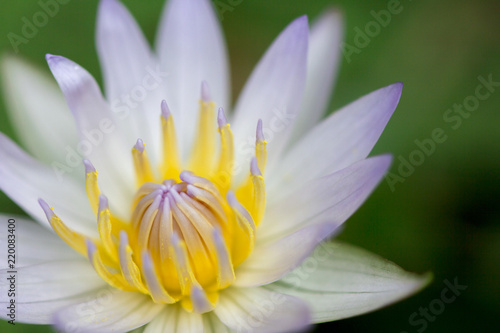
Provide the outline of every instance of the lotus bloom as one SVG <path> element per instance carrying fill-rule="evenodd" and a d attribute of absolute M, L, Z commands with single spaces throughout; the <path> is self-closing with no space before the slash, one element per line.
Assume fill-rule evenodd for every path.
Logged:
<path fill-rule="evenodd" d="M 374 255 L 348 245 L 327 240 L 362 203 L 387 171 L 392 158 L 386 155 L 366 158 L 398 104 L 402 89 L 400 82 L 375 91 L 320 121 L 332 87 L 337 64 L 341 24 L 337 12 L 326 12 L 309 30 L 306 16 L 294 20 L 275 40 L 250 77 L 234 107 L 230 106 L 227 56 L 218 22 L 208 0 L 170 0 L 164 12 L 153 54 L 133 18 L 117 0 L 102 0 L 99 7 L 97 27 L 97 47 L 103 71 L 106 98 L 91 75 L 77 64 L 61 56 L 47 55 L 48 64 L 65 98 L 48 78 L 15 58 L 5 58 L 3 65 L 6 91 L 15 126 L 30 156 L 3 134 L 0 138 L 0 188 L 40 224 L 16 217 L 17 275 L 16 321 L 52 325 L 65 332 L 123 332 L 138 329 L 147 332 L 286 332 L 302 330 L 310 325 L 366 313 L 402 299 L 422 288 L 429 277 L 411 274 Z M 5 293 L 1 293 L 2 308 L 9 302 Z M 3 262 L 2 275 L 9 270 Z"/>

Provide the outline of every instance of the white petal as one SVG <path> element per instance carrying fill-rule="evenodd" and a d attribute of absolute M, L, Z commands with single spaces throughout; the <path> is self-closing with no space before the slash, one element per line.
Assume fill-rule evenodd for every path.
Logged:
<path fill-rule="evenodd" d="M 264 241 L 281 237 L 306 226 L 318 224 L 332 224 L 338 227 L 354 213 L 368 197 L 380 181 L 390 166 L 393 157 L 387 155 L 382 155 L 363 160 L 341 170 L 309 182 L 300 189 L 285 194 L 277 193 L 275 198 L 271 197 L 267 208 L 265 217 L 258 229 L 258 240 Z"/>
<path fill-rule="evenodd" d="M 164 10 L 156 45 L 162 69 L 168 73 L 166 99 L 174 116 L 176 125 L 179 129 L 178 134 L 182 153 L 185 159 L 189 152 L 197 123 L 199 106 L 201 84 L 203 80 L 207 81 L 210 87 L 212 99 L 217 105 L 225 108 L 229 107 L 230 97 L 228 64 L 225 44 L 217 18 L 210 1 L 206 0 L 170 0 Z M 217 122 L 214 118 L 214 127 Z"/>
<path fill-rule="evenodd" d="M 213 311 L 211 312 L 203 315 L 204 327 L 203 333 L 230 333 L 232 332 L 230 328 L 223 323 L 221 321 L 214 313 Z"/>
<path fill-rule="evenodd" d="M 223 324 L 213 311 L 202 315 L 195 313 L 188 313 L 180 306 L 178 304 L 166 306 L 164 310 L 160 313 L 147 325 L 143 331 L 145 333 L 167 332 L 172 333 L 196 332 L 211 333 L 229 333 L 231 332 L 230 328 Z"/>
<path fill-rule="evenodd" d="M 294 297 L 270 291 L 263 288 L 258 287 L 256 288 L 230 288 L 223 290 L 220 294 L 220 300 L 214 311 L 221 321 L 233 330 L 240 332 L 294 332 L 302 330 L 310 323 L 310 317 L 308 307 L 300 300 Z"/>
<path fill-rule="evenodd" d="M 325 243 L 309 258 L 298 268 L 283 279 L 269 286 L 272 290 L 295 296 L 307 302 L 311 309 L 313 322 L 318 323 L 346 318 L 370 312 L 398 301 L 415 293 L 427 285 L 431 279 L 431 274 L 420 275 L 409 273 L 387 260 L 351 245 L 336 242 L 334 243 Z"/>
<path fill-rule="evenodd" d="M 330 235 L 337 227 L 331 224 L 310 226 L 306 227 L 292 234 L 277 240 L 258 243 L 253 251 L 250 255 L 235 271 L 236 279 L 234 283 L 235 286 L 248 287 L 264 285 L 276 281 L 295 268 L 303 262 L 320 242 Z"/>
<path fill-rule="evenodd" d="M 339 47 L 343 37 L 343 24 L 341 14 L 337 11 L 329 10 L 314 22 L 311 28 L 309 43 L 307 74 L 307 78 L 305 92 L 293 130 L 291 141 L 295 142 L 306 132 L 315 125 L 324 114 L 327 106 L 331 98 L 333 85 L 337 76 L 339 65 L 341 52 Z"/>
<path fill-rule="evenodd" d="M 75 63 L 63 57 L 48 55 L 47 60 L 50 68 L 57 81 L 76 120 L 81 140 L 87 143 L 83 151 L 99 172 L 99 179 L 103 191 L 109 198 L 112 211 L 122 217 L 129 215 L 129 209 L 127 205 L 131 200 L 134 193 L 135 181 L 132 165 L 132 160 L 130 151 L 135 142 L 127 142 L 109 106 L 103 98 L 99 88 L 93 77 L 84 69 Z"/>
<path fill-rule="evenodd" d="M 143 139 L 147 144 L 150 157 L 155 155 L 159 140 L 159 132 L 160 102 L 165 96 L 165 83 L 166 75 L 162 76 L 157 63 L 145 38 L 138 25 L 123 4 L 116 0 L 101 0 L 99 7 L 96 38 L 99 57 L 103 72 L 106 95 L 114 112 L 118 115 L 126 128 L 126 133 L 132 143 L 139 138 Z"/>
<path fill-rule="evenodd" d="M 153 320 L 146 326 L 145 333 L 167 332 L 172 333 L 197 332 L 204 332 L 202 315 L 197 313 L 189 313 L 183 309 L 179 304 L 165 306 L 163 311 L 158 314 L 154 320 Z"/>
<path fill-rule="evenodd" d="M 4 93 L 10 118 L 21 142 L 31 154 L 47 163 L 55 161 L 64 162 L 67 152 L 65 147 L 75 147 L 78 139 L 75 125 L 68 108 L 60 91 L 53 79 L 30 64 L 18 58 L 6 55 L 2 60 L 2 73 Z"/>
<path fill-rule="evenodd" d="M 38 199 L 42 198 L 47 202 L 54 206 L 58 215 L 70 228 L 88 235 L 96 235 L 96 223 L 85 193 L 85 184 L 77 181 L 70 177 L 60 177 L 56 170 L 35 160 L 20 149 L 7 137 L 0 133 L 0 178 L 0 189 L 6 193 L 12 200 L 38 221 L 49 228 L 50 227 L 43 211 L 38 203 Z"/>
<path fill-rule="evenodd" d="M 98 294 L 104 287 L 104 281 L 94 272 L 89 263 L 82 260 L 78 261 L 65 260 L 56 262 L 54 261 L 17 269 L 16 280 L 16 288 L 18 292 L 16 296 L 16 318 L 19 322 L 37 324 L 50 324 L 52 316 L 57 310 L 83 301 Z M 7 290 L 9 281 L 7 278 L 13 275 L 10 271 L 0 269 L 0 286 L 3 290 Z M 4 309 L 10 301 L 6 295 L 2 295 L 0 304 Z M 5 312 L 0 314 L 1 318 L 6 319 Z"/>
<path fill-rule="evenodd" d="M 336 112 L 316 126 L 301 140 L 291 149 L 281 161 L 276 173 L 268 175 L 269 182 L 267 184 L 270 198 L 274 195 L 276 191 L 282 191 L 285 186 L 289 189 L 297 189 L 311 180 L 344 168 L 366 157 L 374 146 L 399 102 L 402 90 L 402 83 L 397 83 L 370 93 Z"/>
<path fill-rule="evenodd" d="M 241 169 L 243 165 L 246 172 L 250 159 L 254 155 L 255 130 L 258 120 L 262 118 L 265 138 L 269 143 L 268 150 L 268 169 L 273 166 L 273 161 L 277 160 L 291 133 L 293 122 L 296 117 L 305 86 L 307 61 L 308 35 L 308 28 L 307 17 L 303 16 L 293 21 L 277 38 L 262 58 L 245 85 L 236 105 L 233 123 L 235 140 L 236 167 Z"/>
<path fill-rule="evenodd" d="M 126 292 L 111 288 L 108 288 L 95 298 L 79 304 L 75 304 L 60 310 L 54 315 L 54 324 L 58 330 L 66 332 L 80 331 L 101 333 L 108 332 L 124 332 L 129 331 L 146 324 L 156 317 L 165 306 L 160 304 L 155 304 L 149 296 L 138 293 Z"/>
<path fill-rule="evenodd" d="M 43 324 L 49 324 L 51 317 L 55 311 L 61 308 L 84 300 L 91 295 L 95 294 L 106 285 L 104 281 L 97 275 L 88 261 L 71 250 L 54 234 L 34 223 L 19 217 L 15 217 L 15 228 L 16 254 L 14 268 L 7 266 L 13 263 L 7 261 L 7 256 L 2 260 L 0 274 L 0 288 L 7 291 L 10 286 L 10 281 L 6 279 L 15 275 L 16 303 L 16 319 L 20 322 Z M 5 293 L 0 296 L 2 309 L 6 307 L 10 301 L 10 297 Z M 5 226 L 0 233 L 3 240 L 8 238 Z M 5 319 L 5 311 L 0 312 L 1 318 Z M 7 222 L 7 216 L 1 216 L 2 221 Z"/>

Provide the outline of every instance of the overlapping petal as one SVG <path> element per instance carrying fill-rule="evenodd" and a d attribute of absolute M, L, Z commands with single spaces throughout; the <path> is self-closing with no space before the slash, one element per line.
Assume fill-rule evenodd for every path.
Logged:
<path fill-rule="evenodd" d="M 268 286 L 270 290 L 295 296 L 306 301 L 311 310 L 312 316 L 312 322 L 317 323 L 342 319 L 370 312 L 398 301 L 415 293 L 427 285 L 431 279 L 431 274 L 418 275 L 407 272 L 387 260 L 351 245 L 336 242 L 322 244 L 315 253 L 298 268 L 282 280 Z"/>
<path fill-rule="evenodd" d="M 341 50 L 340 45 L 343 35 L 343 25 L 341 14 L 337 11 L 333 10 L 329 10 L 322 15 L 312 24 L 309 41 L 307 68 L 307 77 L 304 95 L 294 126 L 290 144 L 301 138 L 308 130 L 314 126 L 325 113 L 327 105 L 331 98 L 332 94 L 332 89 L 336 80 L 338 70 L 341 57 Z"/>
<path fill-rule="evenodd" d="M 255 125 L 259 119 L 263 119 L 264 135 L 269 144 L 268 169 L 278 160 L 290 136 L 293 124 L 297 114 L 305 86 L 307 62 L 308 38 L 308 26 L 307 17 L 303 16 L 294 21 L 278 36 L 257 65 L 247 82 L 241 94 L 235 107 L 234 119 L 232 123 L 234 127 L 236 163 L 238 167 L 247 166 L 252 155 L 255 141 Z"/>
<path fill-rule="evenodd" d="M 268 189 L 270 197 L 274 196 L 277 191 L 283 192 L 284 184 L 289 191 L 297 189 L 311 180 L 339 170 L 365 158 L 374 146 L 399 102 L 402 90 L 402 83 L 396 83 L 373 92 L 359 99 L 336 112 L 311 129 L 309 133 L 293 146 L 281 161 L 276 173 L 269 175 Z M 303 164 L 302 161 L 309 161 Z"/>
<path fill-rule="evenodd" d="M 188 313 L 180 306 L 176 305 L 169 306 L 166 306 L 165 309 L 160 312 L 155 319 L 150 322 L 141 332 L 148 333 L 164 332 L 175 333 L 193 332 L 206 333 L 228 333 L 232 331 L 229 328 L 221 322 L 219 318 L 212 312 L 204 314 Z"/>
<path fill-rule="evenodd" d="M 341 170 L 308 182 L 306 186 L 291 192 L 277 193 L 270 198 L 265 218 L 260 227 L 258 237 L 259 241 L 265 241 L 286 235 L 306 226 L 325 223 L 332 224 L 339 226 L 355 212 L 373 191 L 388 169 L 392 160 L 391 155 L 382 155 L 362 160 Z"/>
<path fill-rule="evenodd" d="M 146 324 L 156 317 L 165 306 L 152 302 L 150 297 L 139 293 L 121 291 L 113 288 L 108 288 L 103 290 L 92 298 L 84 302 L 66 307 L 56 312 L 53 319 L 55 327 L 59 330 L 66 332 L 80 331 L 101 333 L 110 332 L 124 332 L 129 331 Z"/>
<path fill-rule="evenodd" d="M 170 306 L 166 306 L 164 310 L 157 315 L 155 319 L 148 324 L 144 331 L 145 333 L 168 332 L 176 333 L 187 332 L 204 332 L 203 315 L 195 313 L 188 313 L 180 305 L 172 305 Z"/>
<path fill-rule="evenodd" d="M 236 270 L 236 279 L 233 285 L 241 287 L 247 287 L 264 285 L 276 281 L 295 268 L 310 254 L 319 243 L 330 235 L 337 228 L 336 224 L 324 224 L 305 227 L 289 235 L 270 241 L 270 240 L 258 242 L 253 252 Z"/>
<path fill-rule="evenodd" d="M 212 312 L 203 315 L 204 324 L 204 328 L 203 333 L 230 333 L 232 332 L 230 328 L 223 323 L 222 324 L 221 320 Z"/>
<path fill-rule="evenodd" d="M 55 205 L 59 216 L 72 228 L 85 234 L 92 235 L 96 233 L 95 226 L 95 221 L 86 197 L 84 184 L 70 177 L 62 177 L 55 169 L 40 162 L 28 155 L 7 137 L 0 133 L 0 187 L 10 198 L 40 223 L 50 228 L 44 213 L 38 203 L 38 199 L 42 198 L 51 204 Z"/>
<path fill-rule="evenodd" d="M 310 317 L 308 307 L 300 299 L 287 295 L 267 290 L 260 287 L 254 288 L 229 288 L 221 292 L 219 303 L 214 311 L 221 321 L 231 329 L 240 332 L 297 332 L 302 330 L 310 324 Z"/>
<path fill-rule="evenodd" d="M 76 146 L 78 138 L 73 120 L 60 90 L 49 76 L 22 59 L 10 56 L 4 56 L 2 60 L 2 77 L 4 94 L 10 119 L 22 143 L 33 156 L 47 163 L 58 162 L 64 163 L 68 153 L 67 148 Z"/>
<path fill-rule="evenodd" d="M 106 101 L 105 101 L 95 80 L 87 71 L 75 63 L 61 56 L 48 55 L 47 59 L 49 66 L 63 93 L 76 121 L 82 144 L 77 146 L 76 150 L 90 159 L 100 174 L 100 180 L 104 193 L 109 196 L 110 203 L 116 214 L 126 217 L 129 212 L 128 207 L 124 207 L 123 203 L 129 203 L 132 197 L 135 181 L 130 150 L 136 142 L 126 140 L 123 131 Z"/>
<path fill-rule="evenodd" d="M 16 284 L 16 319 L 20 322 L 43 324 L 50 324 L 53 313 L 61 308 L 84 300 L 97 294 L 105 285 L 104 281 L 97 275 L 87 261 L 75 252 L 67 250 L 67 246 L 59 237 L 33 222 L 23 218 L 1 215 L 1 219 L 6 221 L 10 218 L 15 218 L 16 261 L 15 266 Z M 4 291 L 9 289 L 11 267 L 1 267 L 0 272 L 0 286 Z M 7 239 L 6 227 L 1 229 L 0 234 L 3 240 Z M 1 306 L 5 308 L 10 300 L 2 296 Z M 6 319 L 5 310 L 1 312 L 0 317 Z"/>
<path fill-rule="evenodd" d="M 160 70 L 156 59 L 151 50 L 149 45 L 140 28 L 123 4 L 116 0 L 102 0 L 99 6 L 96 34 L 97 49 L 103 73 L 106 95 L 112 109 L 120 120 L 131 143 L 140 138 L 147 142 L 151 157 L 156 158 L 159 140 L 159 129 L 158 121 L 160 114 L 160 101 L 165 98 L 165 82 L 167 75 Z"/>

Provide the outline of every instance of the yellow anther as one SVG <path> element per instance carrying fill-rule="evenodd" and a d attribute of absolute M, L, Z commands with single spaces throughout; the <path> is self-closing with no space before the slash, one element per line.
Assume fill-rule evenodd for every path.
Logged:
<path fill-rule="evenodd" d="M 254 193 L 253 208 L 251 211 L 251 213 L 256 225 L 258 226 L 262 220 L 265 211 L 266 201 L 266 196 L 264 178 L 262 175 L 252 175 L 253 186 L 254 188 Z"/>
<path fill-rule="evenodd" d="M 135 169 L 137 177 L 137 181 L 138 187 L 147 182 L 153 182 L 155 178 L 152 170 L 145 146 L 145 145 L 141 139 L 138 139 L 136 145 L 133 147 L 132 152 L 134 164 Z"/>
<path fill-rule="evenodd" d="M 227 197 L 228 202 L 231 208 L 238 226 L 235 228 L 233 233 L 234 241 L 232 251 L 232 257 L 233 265 L 236 266 L 240 264 L 252 252 L 255 242 L 255 238 L 256 230 L 254 222 L 248 212 L 237 200 L 233 192 L 228 192 Z"/>
<path fill-rule="evenodd" d="M 92 209 L 95 215 L 98 213 L 99 201 L 100 190 L 97 181 L 98 174 L 93 166 L 90 161 L 84 160 L 83 162 L 85 166 L 86 174 L 86 192 Z"/>
<path fill-rule="evenodd" d="M 218 122 L 219 124 L 218 131 L 220 135 L 221 145 L 221 151 L 219 160 L 219 164 L 215 176 L 214 174 L 215 182 L 221 192 L 225 193 L 230 187 L 233 174 L 234 152 L 234 145 L 233 134 L 230 128 L 230 126 L 227 122 L 222 108 L 219 109 Z"/>
<path fill-rule="evenodd" d="M 136 289 L 128 284 L 122 274 L 118 272 L 112 273 L 106 266 L 103 262 L 98 250 L 94 242 L 88 239 L 87 240 L 86 244 L 87 248 L 87 256 L 92 265 L 94 269 L 99 275 L 102 279 L 112 286 L 119 289 L 127 291 L 135 291 Z"/>
<path fill-rule="evenodd" d="M 160 167 L 161 173 L 163 179 L 177 179 L 180 172 L 180 166 L 179 157 L 176 134 L 175 129 L 173 117 L 167 105 L 166 101 L 162 101 L 161 107 L 162 111 L 161 121 L 162 127 L 163 151 L 163 158 L 162 163 Z"/>
<path fill-rule="evenodd" d="M 151 258 L 147 251 L 143 251 L 142 258 L 142 264 L 145 282 L 147 287 L 151 294 L 153 301 L 157 303 L 162 303 L 173 304 L 177 300 L 170 296 L 166 290 L 163 287 L 154 266 L 154 263 Z"/>
<path fill-rule="evenodd" d="M 256 139 L 255 156 L 257 160 L 259 170 L 260 170 L 263 175 L 265 174 L 265 169 L 267 161 L 267 142 L 264 138 L 262 120 L 258 120 Z"/>
<path fill-rule="evenodd" d="M 171 242 L 170 251 L 177 271 L 182 295 L 189 295 L 191 287 L 196 280 L 192 271 L 187 252 L 187 248 L 185 242 L 179 239 L 179 237 L 175 234 L 172 235 Z"/>
<path fill-rule="evenodd" d="M 116 245 L 113 239 L 112 232 L 111 214 L 108 205 L 106 197 L 101 195 L 100 200 L 98 216 L 98 230 L 101 241 L 104 248 L 106 252 L 113 260 L 118 261 L 118 255 Z"/>
<path fill-rule="evenodd" d="M 191 158 L 189 165 L 189 169 L 198 175 L 204 177 L 208 177 L 213 174 L 215 150 L 216 146 L 215 125 L 215 103 L 209 100 L 208 92 L 204 91 L 202 94 L 203 98 L 200 102 L 199 121 L 198 125 L 197 136 L 195 140 Z M 202 91 L 207 90 L 206 83 L 202 83 Z"/>
<path fill-rule="evenodd" d="M 39 203 L 43 210 L 51 226 L 56 233 L 71 247 L 78 252 L 84 256 L 88 255 L 87 254 L 86 238 L 79 233 L 74 231 L 67 227 L 59 217 L 53 212 L 53 208 L 49 206 L 46 202 L 39 198 Z"/>
<path fill-rule="evenodd" d="M 148 293 L 148 289 L 144 285 L 141 278 L 141 274 L 139 269 L 135 263 L 132 256 L 133 251 L 128 242 L 128 237 L 126 231 L 122 230 L 120 233 L 119 260 L 123 276 L 127 282 L 141 292 Z"/>
<path fill-rule="evenodd" d="M 194 284 L 191 289 L 190 296 L 182 299 L 181 304 L 184 309 L 188 312 L 205 313 L 213 310 L 218 300 L 219 296 L 217 292 L 210 293 L 205 291 L 200 285 Z"/>
<path fill-rule="evenodd" d="M 251 162 L 251 167 L 254 171 L 253 173 L 251 169 L 249 175 L 236 192 L 236 196 L 243 206 L 250 210 L 255 220 L 255 224 L 259 224 L 263 216 L 265 208 L 265 189 L 263 176 L 267 161 L 267 142 L 264 138 L 262 121 L 259 119 L 256 134 L 255 159 L 254 157 Z"/>
<path fill-rule="evenodd" d="M 231 284 L 232 284 L 235 278 L 234 270 L 230 254 L 221 232 L 215 228 L 212 234 L 216 249 L 216 257 L 218 269 L 217 282 L 218 288 L 221 289 L 225 288 Z"/>

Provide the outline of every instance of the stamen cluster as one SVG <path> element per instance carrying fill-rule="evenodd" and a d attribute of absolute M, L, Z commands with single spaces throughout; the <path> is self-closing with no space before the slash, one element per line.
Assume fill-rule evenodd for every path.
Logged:
<path fill-rule="evenodd" d="M 154 302 L 171 304 L 179 301 L 186 310 L 202 313 L 212 310 L 217 303 L 218 291 L 231 285 L 235 278 L 234 269 L 249 256 L 254 246 L 256 227 L 262 218 L 265 207 L 265 188 L 262 174 L 266 161 L 266 144 L 262 131 L 262 122 L 258 122 L 255 157 L 251 160 L 250 173 L 246 181 L 233 191 L 232 184 L 234 161 L 233 136 L 223 110 L 219 109 L 217 121 L 220 138 L 220 153 L 216 154 L 217 143 L 211 123 L 215 118 L 215 104 L 209 100 L 208 86 L 203 82 L 198 133 L 187 167 L 183 168 L 178 152 L 173 117 L 164 100 L 161 106 L 161 117 L 163 145 L 163 157 L 159 168 L 153 168 L 148 157 L 144 143 L 140 138 L 132 149 L 132 158 L 136 172 L 137 191 L 131 206 L 131 216 L 126 222 L 113 215 L 106 196 L 101 193 L 97 182 L 98 174 L 90 161 L 85 161 L 87 195 L 97 218 L 98 239 L 93 239 L 69 229 L 44 201 L 40 202 L 53 228 L 61 238 L 83 255 L 87 256 L 97 273 L 111 286 L 128 291 L 135 291 L 150 295 Z"/>

